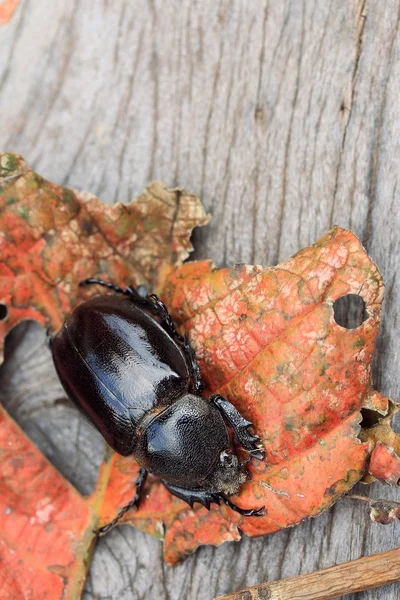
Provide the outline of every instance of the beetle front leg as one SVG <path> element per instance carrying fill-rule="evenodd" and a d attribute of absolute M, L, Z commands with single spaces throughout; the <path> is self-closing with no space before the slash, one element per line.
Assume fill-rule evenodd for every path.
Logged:
<path fill-rule="evenodd" d="M 135 484 L 136 490 L 135 496 L 132 501 L 122 508 L 118 514 L 111 522 L 95 531 L 99 535 L 103 535 L 108 532 L 111 528 L 115 526 L 120 519 L 124 516 L 127 511 L 134 507 L 139 507 L 142 492 L 144 484 L 146 480 L 148 473 L 145 468 L 141 467 L 139 473 L 138 477 Z"/>
<path fill-rule="evenodd" d="M 246 420 L 234 406 L 227 399 L 218 394 L 210 397 L 210 401 L 215 405 L 229 424 L 234 434 L 236 439 L 241 446 L 250 452 L 251 456 L 260 460 L 264 459 L 264 449 L 259 436 L 251 434 L 248 430 L 249 427 L 253 425 L 250 421 Z"/>
<path fill-rule="evenodd" d="M 163 481 L 162 482 L 165 486 L 172 494 L 188 503 L 192 508 L 195 501 L 201 504 L 209 510 L 210 508 L 210 504 L 213 503 L 220 504 L 220 495 L 201 489 L 188 489 L 173 485 Z"/>
<path fill-rule="evenodd" d="M 220 493 L 214 493 L 201 489 L 187 489 L 176 486 L 163 481 L 163 483 L 170 492 L 174 495 L 188 503 L 192 507 L 195 502 L 198 502 L 210 510 L 211 502 L 220 505 L 220 500 L 230 508 L 241 515 L 248 517 L 259 517 L 265 515 L 265 506 L 257 509 L 243 509 L 231 502 L 227 497 Z"/>

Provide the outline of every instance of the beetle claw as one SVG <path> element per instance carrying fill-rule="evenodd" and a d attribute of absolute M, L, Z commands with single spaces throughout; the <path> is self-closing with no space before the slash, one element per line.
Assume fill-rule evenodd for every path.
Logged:
<path fill-rule="evenodd" d="M 103 536 L 106 535 L 111 528 L 113 524 L 109 524 L 105 526 L 94 530 L 93 531 L 93 532 L 96 536 L 98 538 Z"/>
<path fill-rule="evenodd" d="M 267 513 L 266 509 L 265 511 L 265 506 L 263 506 L 258 509 L 254 509 L 249 511 L 251 514 L 246 515 L 248 516 L 265 516 Z"/>
<path fill-rule="evenodd" d="M 245 460 L 241 462 L 239 466 L 242 467 L 249 463 L 253 458 L 258 460 L 260 461 L 264 460 L 265 456 L 265 452 L 264 448 L 261 446 L 256 449 L 249 451 L 248 454 L 247 458 Z"/>
<path fill-rule="evenodd" d="M 219 497 L 228 507 L 242 515 L 248 517 L 261 517 L 266 515 L 265 505 L 257 509 L 243 509 L 233 503 L 227 498 L 222 494 L 218 494 Z"/>
<path fill-rule="evenodd" d="M 264 448 L 260 448 L 255 450 L 250 451 L 249 455 L 250 459 L 254 458 L 261 461 L 265 458 L 265 453 Z"/>

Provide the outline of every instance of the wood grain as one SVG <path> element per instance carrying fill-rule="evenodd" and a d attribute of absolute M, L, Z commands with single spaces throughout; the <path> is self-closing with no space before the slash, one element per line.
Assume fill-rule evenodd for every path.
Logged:
<path fill-rule="evenodd" d="M 400 44 L 399 29 L 400 1 L 344 0 L 262 0 L 253 3 L 237 0 L 164 2 L 160 0 L 73 2 L 21 1 L 10 23 L 0 28 L 0 148 L 22 153 L 35 169 L 54 181 L 96 193 L 107 202 L 126 201 L 153 179 L 163 179 L 171 186 L 180 184 L 201 196 L 213 218 L 209 227 L 194 234 L 197 258 L 212 257 L 218 265 L 240 262 L 274 264 L 314 241 L 335 223 L 350 228 L 360 237 L 382 272 L 387 288 L 382 327 L 376 353 L 375 384 L 385 394 L 400 400 L 399 335 L 400 206 L 398 181 L 400 170 Z M 264 581 L 289 577 L 398 546 L 399 526 L 394 523 L 384 528 L 371 524 L 364 507 L 345 499 L 320 517 L 275 535 L 201 550 L 173 570 L 163 563 L 160 542 L 126 526 L 115 530 L 98 545 L 87 583 L 85 599 L 177 599 L 205 600 Z M 86 493 L 94 482 L 102 442 L 64 400 L 44 343 L 44 335 L 35 326 L 24 325 L 10 336 L 6 363 L 0 372 L 0 398 L 60 470 Z M 350 596 L 351 600 L 398 600 L 400 584 Z M 378 485 L 357 492 L 398 500 L 398 490 Z"/>
<path fill-rule="evenodd" d="M 400 580 L 400 547 L 387 552 L 362 558 L 315 572 L 273 582 L 257 585 L 235 593 L 218 597 L 214 600 L 322 600 L 332 600 L 350 592 L 363 591 Z"/>

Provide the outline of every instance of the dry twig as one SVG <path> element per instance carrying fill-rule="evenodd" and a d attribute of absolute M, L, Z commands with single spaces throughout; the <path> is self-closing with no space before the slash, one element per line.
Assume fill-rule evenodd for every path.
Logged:
<path fill-rule="evenodd" d="M 218 597 L 214 600 L 330 600 L 348 594 L 362 591 L 400 580 L 400 548 L 382 553 L 369 556 L 321 570 L 291 578 L 260 584 L 232 594 Z"/>

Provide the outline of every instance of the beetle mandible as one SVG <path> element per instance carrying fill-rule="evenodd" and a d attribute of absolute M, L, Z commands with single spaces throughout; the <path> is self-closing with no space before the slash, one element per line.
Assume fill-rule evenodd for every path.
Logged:
<path fill-rule="evenodd" d="M 251 425 L 230 402 L 218 393 L 206 399 L 201 396 L 203 385 L 199 367 L 187 338 L 180 335 L 164 304 L 155 294 L 147 295 L 143 288 L 121 288 L 97 278 L 88 278 L 78 285 L 83 286 L 95 284 L 111 289 L 117 294 L 96 296 L 77 306 L 51 341 L 52 356 L 60 380 L 68 396 L 88 417 L 114 450 L 124 456 L 133 455 L 141 467 L 136 484 L 136 494 L 132 501 L 122 509 L 112 522 L 97 531 L 102 534 L 109 530 L 131 508 L 138 507 L 148 471 L 158 477 L 170 492 L 192 506 L 197 501 L 209 509 L 211 503 L 223 503 L 244 516 L 252 517 L 265 515 L 264 507 L 256 509 L 243 509 L 232 503 L 227 496 L 237 493 L 249 476 L 243 467 L 252 458 L 263 459 L 263 447 L 259 437 L 250 433 L 248 429 Z M 229 425 L 238 444 L 248 451 L 248 459 L 241 463 L 233 450 L 226 423 Z"/>

